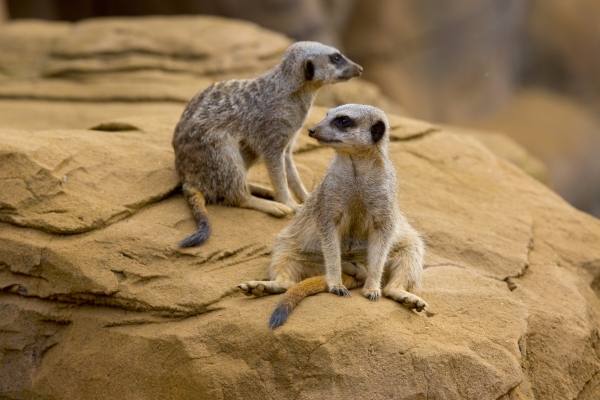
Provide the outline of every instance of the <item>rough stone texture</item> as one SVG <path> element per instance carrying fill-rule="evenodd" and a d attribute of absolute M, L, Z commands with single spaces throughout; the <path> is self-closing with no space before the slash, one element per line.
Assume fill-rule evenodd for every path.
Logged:
<path fill-rule="evenodd" d="M 235 289 L 237 282 L 264 278 L 274 237 L 288 222 L 253 211 L 209 205 L 213 237 L 202 248 L 180 249 L 176 243 L 196 228 L 188 205 L 178 190 L 170 141 L 185 99 L 216 76 L 201 75 L 176 54 L 200 55 L 200 48 L 169 44 L 186 38 L 174 33 L 164 36 L 147 30 L 163 27 L 155 18 L 135 28 L 116 18 L 103 25 L 99 20 L 69 26 L 55 35 L 60 41 L 48 64 L 44 64 L 55 40 L 37 42 L 31 76 L 77 60 L 56 79 L 10 75 L 0 86 L 0 379 L 0 398 L 172 398 L 405 398 L 518 399 L 547 398 L 594 399 L 600 397 L 600 364 L 598 324 L 600 285 L 600 221 L 567 205 L 560 197 L 521 171 L 540 164 L 507 138 L 390 115 L 393 132 L 390 153 L 398 172 L 401 204 L 411 223 L 422 232 L 428 244 L 427 267 L 422 295 L 431 306 L 427 313 L 416 314 L 387 299 L 372 304 L 355 291 L 349 300 L 324 293 L 304 300 L 281 329 L 268 331 L 268 318 L 279 296 L 248 300 Z M 333 151 L 315 144 L 303 131 L 296 144 L 296 163 L 307 188 L 313 188 L 327 167 Z M 347 83 L 322 92 L 332 102 L 386 102 L 376 90 Z M 106 51 L 133 53 L 132 65 L 147 65 L 151 70 L 119 70 Z M 259 165 L 249 173 L 252 181 L 270 184 L 264 168 Z M 306 125 L 322 120 L 326 109 L 314 107 Z M 79 63 L 88 48 L 94 49 L 92 64 Z M 168 71 L 173 65 L 193 69 L 181 75 Z M 253 25 L 244 24 L 255 35 L 267 34 Z M 239 60 L 240 65 L 262 65 L 259 61 Z M 104 72 L 92 72 L 88 65 L 101 66 Z M 98 42 L 97 33 L 111 39 L 106 43 Z M 223 77 L 231 64 L 222 61 Z"/>
<path fill-rule="evenodd" d="M 443 127 L 447 131 L 459 134 L 464 134 L 477 139 L 498 157 L 508 160 L 539 181 L 549 185 L 548 171 L 546 165 L 539 159 L 534 156 L 523 147 L 514 139 L 503 133 L 487 131 L 484 132 L 464 127 L 452 126 L 447 125 Z"/>
<path fill-rule="evenodd" d="M 98 108 L 97 103 L 129 103 L 129 106 L 143 102 L 141 109 L 158 102 L 171 103 L 171 108 L 180 103 L 181 112 L 189 100 L 199 91 L 213 83 L 215 79 L 187 74 L 170 74 L 159 71 L 139 71 L 88 77 L 84 80 L 62 79 L 40 79 L 7 81 L 0 85 L 0 110 L 5 107 L 11 107 L 18 110 L 17 104 L 22 104 L 22 113 L 32 112 L 26 101 L 37 100 L 36 107 L 52 106 L 56 102 L 74 102 L 75 107 L 84 108 L 83 102 L 90 104 L 88 113 L 94 114 L 93 108 Z M 382 95 L 381 90 L 375 85 L 366 81 L 354 79 L 346 83 L 326 86 L 319 91 L 315 100 L 315 105 L 330 107 L 353 102 L 358 103 L 372 104 L 388 112 L 407 116 L 409 113 L 390 99 Z M 14 113 L 0 116 L 3 126 L 13 126 L 11 120 L 15 120 L 18 128 L 27 127 L 28 120 L 19 122 L 23 118 L 15 118 Z M 89 125 L 70 126 L 68 117 L 65 125 L 60 123 L 59 127 L 74 127 L 85 128 Z M 124 113 L 111 114 L 116 117 L 132 115 L 130 110 Z"/>
<path fill-rule="evenodd" d="M 598 314 L 600 302 L 594 291 L 600 284 L 600 221 L 573 209 L 548 188 L 492 153 L 472 136 L 424 122 L 391 116 L 393 129 L 390 153 L 399 175 L 401 204 L 411 223 L 423 233 L 429 247 L 422 297 L 431 305 L 428 313 L 414 313 L 387 299 L 372 303 L 353 290 L 350 300 L 325 293 L 304 300 L 281 329 L 268 331 L 268 317 L 280 296 L 248 299 L 234 287 L 245 280 L 265 278 L 273 237 L 289 222 L 247 209 L 208 206 L 214 234 L 202 248 L 177 249 L 177 241 L 196 228 L 188 205 L 180 193 L 156 198 L 149 191 L 169 194 L 177 183 L 170 164 L 165 166 L 164 179 L 153 180 L 159 162 L 169 152 L 175 115 L 110 120 L 93 130 L 22 132 L 23 145 L 14 151 L 15 131 L 0 130 L 1 151 L 23 156 L 2 159 L 1 172 L 16 168 L 25 160 L 40 161 L 32 147 L 45 145 L 52 156 L 42 168 L 18 169 L 32 181 L 42 169 L 50 182 L 57 170 L 54 166 L 72 150 L 59 151 L 61 138 L 68 137 L 75 143 L 86 141 L 85 153 L 73 155 L 73 164 L 85 165 L 92 177 L 105 168 L 117 170 L 117 158 L 128 155 L 139 174 L 138 182 L 124 181 L 111 187 L 113 193 L 106 195 L 103 181 L 85 188 L 98 196 L 103 211 L 123 206 L 129 193 L 140 191 L 146 206 L 130 209 L 124 218 L 107 218 L 101 226 L 80 234 L 62 235 L 3 222 L 0 226 L 0 394 L 10 398 L 304 398 L 452 398 L 471 399 L 596 398 L 599 394 Z M 297 164 L 306 187 L 313 188 L 333 155 L 332 150 L 313 145 L 304 133 L 297 144 Z M 92 218 L 95 208 L 74 206 L 68 215 Z M 3 190 L 4 201 L 21 204 L 20 190 Z M 268 183 L 264 169 L 260 166 L 250 172 L 252 181 Z M 307 123 L 320 119 L 326 110 L 315 108 Z M 67 195 L 54 200 L 72 205 Z M 136 137 L 138 147 L 127 147 Z"/>
<path fill-rule="evenodd" d="M 278 62 L 281 55 L 290 44 L 290 40 L 284 36 L 264 29 L 252 23 L 205 16 L 206 17 L 154 17 L 90 19 L 75 24 L 70 34 L 62 37 L 54 43 L 43 73 L 47 76 L 59 76 L 145 69 L 155 69 L 173 72 L 189 72 L 200 75 L 217 75 L 265 70 Z"/>
<path fill-rule="evenodd" d="M 53 101 L 22 99 L 16 100 L 0 99 L 0 127 L 5 128 L 27 130 L 62 129 L 86 129 L 99 124 L 104 121 L 133 115 L 138 116 L 151 116 L 159 114 L 170 114 L 180 116 L 186 104 L 180 103 L 160 101 L 144 102 L 107 102 Z"/>
<path fill-rule="evenodd" d="M 84 232 L 105 226 L 110 221 L 123 219 L 149 203 L 165 197 L 177 188 L 177 177 L 173 169 L 173 152 L 164 146 L 164 137 L 151 130 L 140 132 L 127 126 L 103 125 L 98 128 L 105 130 L 73 131 L 44 131 L 32 132 L 12 130 L 1 130 L 2 144 L 0 151 L 0 179 L 3 189 L 0 195 L 0 221 L 50 232 L 68 234 Z M 154 169 L 147 169 L 149 159 L 153 161 Z M 171 128 L 174 124 L 167 124 L 166 129 Z"/>

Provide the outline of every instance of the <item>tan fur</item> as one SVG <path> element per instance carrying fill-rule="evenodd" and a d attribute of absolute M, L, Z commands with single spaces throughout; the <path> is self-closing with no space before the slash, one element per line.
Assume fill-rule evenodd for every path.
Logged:
<path fill-rule="evenodd" d="M 314 42 L 297 42 L 287 49 L 279 65 L 257 78 L 244 80 L 233 80 L 216 83 L 197 94 L 188 104 L 176 128 L 172 142 L 175 153 L 175 163 L 181 182 L 188 187 L 201 193 L 207 203 L 221 203 L 226 205 L 254 209 L 279 217 L 291 213 L 299 207 L 291 195 L 287 185 L 301 202 L 305 201 L 308 194 L 301 181 L 292 158 L 292 147 L 298 131 L 304 123 L 318 89 L 327 84 L 346 81 L 362 73 L 362 68 L 342 55 L 337 49 Z M 248 183 L 246 179 L 246 171 L 259 160 L 265 161 L 274 190 Z M 210 227 L 207 217 L 203 215 L 198 232 L 182 241 L 181 246 L 197 246 L 209 237 Z M 274 198 L 270 201 L 253 195 Z"/>
<path fill-rule="evenodd" d="M 364 267 L 365 277 L 362 292 L 369 299 L 377 301 L 382 294 L 418 311 L 423 310 L 427 305 L 422 299 L 410 292 L 419 286 L 423 270 L 424 245 L 419 235 L 410 225 L 398 207 L 395 169 L 388 157 L 389 123 L 384 113 L 375 107 L 350 104 L 331 109 L 325 119 L 309 131 L 313 138 L 337 150 L 324 178 L 289 225 L 277 237 L 269 269 L 270 281 L 252 281 L 237 286 L 245 293 L 259 295 L 284 292 L 298 282 L 324 273 L 328 291 L 340 294 L 348 294 L 342 280 L 342 269 L 352 262 Z M 381 289 L 382 281 L 386 285 Z"/>

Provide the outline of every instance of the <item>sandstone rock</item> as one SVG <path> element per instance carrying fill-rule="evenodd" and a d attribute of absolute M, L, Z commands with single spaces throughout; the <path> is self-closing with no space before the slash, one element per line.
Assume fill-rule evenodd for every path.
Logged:
<path fill-rule="evenodd" d="M 138 116 L 150 116 L 164 114 L 170 114 L 180 116 L 185 106 L 185 103 L 160 101 L 129 102 L 117 101 L 112 102 L 90 101 L 72 101 L 16 99 L 0 99 L 0 127 L 12 129 L 31 130 L 64 129 L 85 129 L 99 124 L 104 121 L 133 115 Z"/>
<path fill-rule="evenodd" d="M 378 86 L 363 79 L 356 79 L 356 78 L 342 84 L 329 85 L 322 88 L 318 91 L 314 104 L 318 106 L 334 108 L 339 105 L 352 103 L 359 104 L 369 104 L 377 107 L 383 110 L 387 113 L 404 116 L 410 116 L 410 113 L 403 107 L 389 98 L 383 95 L 381 90 Z"/>
<path fill-rule="evenodd" d="M 145 102 L 177 102 L 182 103 L 181 109 L 199 91 L 213 83 L 214 79 L 183 74 L 166 74 L 160 71 L 147 71 L 139 73 L 113 74 L 109 77 L 94 77 L 83 80 L 59 79 L 40 79 L 8 81 L 0 85 L 0 99 L 28 100 L 33 99 L 54 101 L 91 102 Z M 391 113 L 407 116 L 409 113 L 393 101 L 382 95 L 380 89 L 375 85 L 363 80 L 352 80 L 346 83 L 327 86 L 318 91 L 314 104 L 319 106 L 330 107 L 348 103 L 371 104 Z M 131 115 L 131 114 L 113 115 L 117 117 Z"/>
<path fill-rule="evenodd" d="M 276 64 L 282 53 L 290 44 L 290 40 L 282 35 L 261 28 L 254 24 L 215 17 L 199 16 L 183 17 L 157 17 L 89 19 L 76 24 L 70 35 L 63 37 L 54 44 L 45 71 L 45 75 L 60 75 L 146 69 L 156 69 L 177 72 L 190 72 L 202 75 L 222 74 L 234 71 L 252 71 L 263 70 Z"/>
<path fill-rule="evenodd" d="M 40 75 L 54 42 L 71 31 L 71 24 L 67 23 L 22 20 L 17 22 L 3 23 L 0 26 L 0 79 L 15 78 L 28 78 Z"/>
<path fill-rule="evenodd" d="M 549 180 L 553 188 L 570 203 L 577 208 L 600 217 L 600 159 L 598 155 L 600 151 L 600 121 L 594 113 L 584 106 L 566 96 L 542 88 L 528 88 L 520 91 L 513 102 L 489 117 L 475 121 L 469 124 L 478 128 L 502 131 L 519 142 L 530 152 L 547 165 Z"/>
<path fill-rule="evenodd" d="M 83 232 L 104 226 L 108 221 L 123 219 L 145 205 L 165 197 L 177 187 L 177 178 L 173 168 L 172 151 L 161 144 L 157 149 L 157 138 L 146 132 L 131 131 L 119 132 L 87 131 L 49 131 L 33 132 L 4 130 L 0 134 L 2 145 L 0 152 L 0 178 L 3 188 L 0 198 L 0 221 L 50 232 L 68 234 Z M 152 159 L 154 167 L 150 171 L 146 168 L 148 159 Z"/>
<path fill-rule="evenodd" d="M 581 98 L 588 98 L 597 99 L 600 92 L 600 55 L 597 50 L 600 45 L 600 28 L 596 22 L 600 16 L 600 4 L 593 0 L 576 0 L 565 2 L 558 0 L 531 0 L 527 10 L 524 28 L 524 39 L 527 46 L 528 57 L 524 59 L 526 65 L 525 72 L 525 78 L 527 82 L 550 86 L 555 89 L 567 91 Z"/>
<path fill-rule="evenodd" d="M 250 23 L 205 16 L 183 17 L 107 18 L 92 19 L 73 24 L 30 21 L 6 23 L 0 31 L 0 73 L 7 74 L 0 84 L 0 127 L 26 129 L 87 128 L 104 120 L 140 114 L 154 114 L 164 106 L 163 112 L 182 111 L 185 104 L 199 91 L 217 80 L 254 77 L 277 64 L 291 40 L 280 34 L 266 30 Z M 314 104 L 329 107 L 350 103 L 366 103 L 375 105 L 390 113 L 408 115 L 400 106 L 382 94 L 378 87 L 365 81 L 355 80 L 343 84 L 329 86 L 320 91 Z"/>
<path fill-rule="evenodd" d="M 547 168 L 541 160 L 534 156 L 529 152 L 515 140 L 503 133 L 493 132 L 484 132 L 464 127 L 450 126 L 444 126 L 444 130 L 459 134 L 464 134 L 477 139 L 489 150 L 497 156 L 511 162 L 516 165 L 529 175 L 541 182 L 550 185 Z"/>
<path fill-rule="evenodd" d="M 325 397 L 511 399 L 597 397 L 600 357 L 597 353 L 599 300 L 591 286 L 600 280 L 600 221 L 572 208 L 547 188 L 488 150 L 476 138 L 424 122 L 390 116 L 394 127 L 390 155 L 398 171 L 401 205 L 413 225 L 422 232 L 428 244 L 427 267 L 422 295 L 430 305 L 429 313 L 416 314 L 387 299 L 372 304 L 355 290 L 349 300 L 324 293 L 304 300 L 280 329 L 268 331 L 268 317 L 280 296 L 249 299 L 240 294 L 234 286 L 244 280 L 265 278 L 273 238 L 289 222 L 250 210 L 208 206 L 214 234 L 204 246 L 191 249 L 176 248 L 178 240 L 196 228 L 184 196 L 176 192 L 155 203 L 132 209 L 126 217 L 109 219 L 99 228 L 67 236 L 0 222 L 0 296 L 1 362 L 0 395 L 8 397 L 73 398 L 321 398 Z M 123 180 L 107 198 L 102 181 L 86 189 L 102 198 L 102 211 L 116 208 L 136 185 L 146 184 L 149 190 L 169 192 L 177 183 L 173 173 L 153 182 L 158 162 L 171 151 L 170 142 L 176 115 L 117 119 L 95 128 L 113 131 L 85 131 L 23 132 L 19 142 L 14 131 L 1 131 L 24 149 L 9 165 L 39 161 L 31 147 L 45 145 L 50 151 L 44 168 L 51 176 L 65 155 L 55 150 L 65 136 L 88 145 L 72 160 L 86 166 L 92 176 L 107 166 L 97 161 L 127 157 L 138 170 L 139 182 Z M 311 189 L 324 171 L 333 153 L 330 149 L 308 145 L 303 134 L 295 156 L 304 183 Z M 260 166 L 251 173 L 252 181 L 267 182 L 266 172 Z M 19 190 L 8 190 L 4 200 L 19 204 Z M 90 211 L 73 203 L 72 215 L 88 215 Z M 307 123 L 320 118 L 326 110 L 317 108 Z"/>
<path fill-rule="evenodd" d="M 171 76 L 157 71 L 139 73 L 119 74 L 106 77 L 82 80 L 60 79 L 44 79 L 16 80 L 5 82 L 0 85 L 0 99 L 12 100 L 33 99 L 53 101 L 96 102 L 172 102 L 183 103 L 182 107 L 200 90 L 210 85 L 214 80 L 209 78 L 186 75 Z"/>

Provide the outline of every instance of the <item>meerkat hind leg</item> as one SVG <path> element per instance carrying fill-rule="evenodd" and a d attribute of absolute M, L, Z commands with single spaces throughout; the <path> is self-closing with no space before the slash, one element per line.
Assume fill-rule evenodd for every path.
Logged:
<path fill-rule="evenodd" d="M 417 268 L 422 270 L 420 263 L 421 257 L 412 257 L 404 253 L 389 261 L 386 266 L 386 274 L 388 277 L 387 282 L 382 291 L 382 294 L 411 309 L 415 309 L 419 312 L 423 310 L 429 305 L 418 296 L 408 291 L 415 287 L 411 283 L 413 279 L 412 275 L 421 273 L 410 268 Z"/>
<path fill-rule="evenodd" d="M 410 309 L 414 309 L 419 312 L 424 310 L 428 306 L 426 302 L 416 295 L 406 291 L 396 288 L 385 288 L 383 291 L 384 296 L 388 297 L 405 306 Z"/>
<path fill-rule="evenodd" d="M 265 199 L 273 200 L 275 196 L 275 195 L 273 190 L 267 187 L 257 184 L 252 183 L 248 183 L 248 188 L 251 194 L 259 197 Z"/>
<path fill-rule="evenodd" d="M 292 157 L 292 152 L 290 148 L 287 148 L 285 155 L 285 165 L 287 181 L 289 186 L 291 190 L 302 203 L 306 201 L 309 195 L 309 194 L 302 183 Z"/>
<path fill-rule="evenodd" d="M 348 262 L 342 262 L 342 280 L 343 284 L 346 288 L 348 290 L 360 287 L 363 285 L 366 278 L 366 271 L 352 263 Z M 350 296 L 349 292 L 347 296 Z"/>
<path fill-rule="evenodd" d="M 403 240 L 396 244 L 390 253 L 388 260 L 385 267 L 386 283 L 383 290 L 383 295 L 392 299 L 411 309 L 415 309 L 419 312 L 424 310 L 429 305 L 418 296 L 410 292 L 415 288 L 419 287 L 423 271 L 424 244 L 416 232 L 410 226 L 406 227 Z"/>
<path fill-rule="evenodd" d="M 276 217 L 283 217 L 288 214 L 293 214 L 294 211 L 289 207 L 281 203 L 260 198 L 253 196 L 249 194 L 240 202 L 238 206 L 242 208 L 252 209 L 263 212 Z"/>
<path fill-rule="evenodd" d="M 244 283 L 236 285 L 245 295 L 249 296 L 253 296 L 260 297 L 271 294 L 277 294 L 284 293 L 288 289 L 293 286 L 295 282 L 287 281 L 251 281 Z"/>

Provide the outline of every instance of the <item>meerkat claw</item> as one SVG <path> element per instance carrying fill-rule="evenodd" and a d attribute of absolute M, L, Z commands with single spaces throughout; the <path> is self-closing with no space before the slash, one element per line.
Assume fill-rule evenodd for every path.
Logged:
<path fill-rule="evenodd" d="M 368 295 L 368 299 L 371 301 L 379 301 L 380 297 L 380 294 L 378 293 L 372 293 Z"/>
<path fill-rule="evenodd" d="M 428 306 L 427 303 L 423 302 L 419 302 L 415 307 L 415 310 L 418 312 L 420 312 L 426 309 L 427 309 Z"/>
<path fill-rule="evenodd" d="M 335 286 L 329 290 L 330 292 L 339 296 L 347 297 L 347 298 L 351 297 L 351 296 L 348 290 L 344 287 Z"/>
<path fill-rule="evenodd" d="M 250 289 L 247 284 L 238 284 L 237 287 L 238 288 L 247 296 L 252 296 L 252 293 Z"/>

